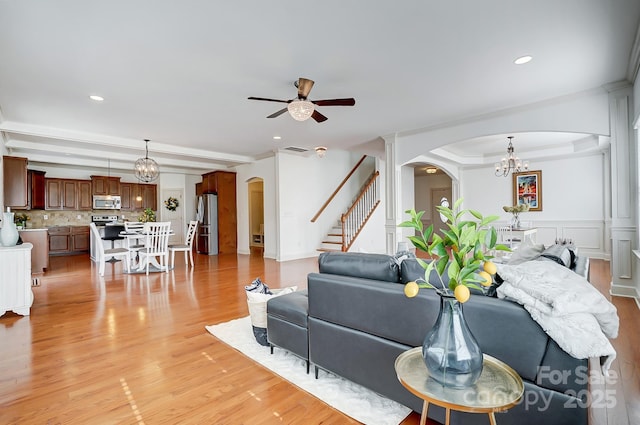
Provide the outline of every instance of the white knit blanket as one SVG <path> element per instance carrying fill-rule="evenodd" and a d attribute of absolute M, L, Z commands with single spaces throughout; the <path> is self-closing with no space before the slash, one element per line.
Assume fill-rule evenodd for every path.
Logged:
<path fill-rule="evenodd" d="M 606 377 L 609 369 L 617 354 L 609 339 L 618 337 L 619 320 L 616 308 L 595 288 L 584 278 L 565 267 L 551 261 L 529 261 L 516 265 L 497 264 L 499 276 L 505 281 L 497 290 L 498 297 L 513 300 L 524 306 L 531 316 L 542 328 L 562 349 L 575 358 L 582 359 L 594 357 L 607 357 L 601 370 Z"/>

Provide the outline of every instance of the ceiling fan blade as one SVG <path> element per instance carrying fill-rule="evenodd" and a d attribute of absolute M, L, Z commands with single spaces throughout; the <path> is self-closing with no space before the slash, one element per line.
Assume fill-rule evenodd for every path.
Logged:
<path fill-rule="evenodd" d="M 328 118 L 316 110 L 314 110 L 313 114 L 310 116 L 318 123 L 326 121 Z"/>
<path fill-rule="evenodd" d="M 345 98 L 341 99 L 334 99 L 316 100 L 312 100 L 311 102 L 319 106 L 351 106 L 355 105 L 355 99 L 351 98 Z"/>
<path fill-rule="evenodd" d="M 275 118 L 281 115 L 285 112 L 287 112 L 288 109 L 286 107 L 266 117 L 269 118 Z"/>
<path fill-rule="evenodd" d="M 298 97 L 302 99 L 306 99 L 308 96 L 314 84 L 314 82 L 315 81 L 300 77 L 297 84 L 298 90 Z"/>
<path fill-rule="evenodd" d="M 292 101 L 290 100 L 283 100 L 266 98 L 254 97 L 248 97 L 249 100 L 254 100 L 267 101 L 285 103 L 289 103 Z"/>

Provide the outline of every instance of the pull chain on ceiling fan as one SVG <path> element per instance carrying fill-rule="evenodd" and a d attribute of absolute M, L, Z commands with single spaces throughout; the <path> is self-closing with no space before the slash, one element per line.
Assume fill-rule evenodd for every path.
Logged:
<path fill-rule="evenodd" d="M 275 118 L 288 111 L 293 118 L 298 121 L 303 121 L 309 118 L 313 118 L 318 123 L 326 121 L 328 118 L 316 110 L 315 106 L 351 106 L 355 105 L 355 99 L 351 98 L 316 100 L 309 100 L 308 96 L 314 84 L 313 80 L 300 77 L 294 84 L 298 90 L 298 94 L 297 98 L 286 100 L 256 97 L 250 97 L 247 99 L 283 103 L 287 103 L 287 107 L 277 111 L 266 118 Z"/>

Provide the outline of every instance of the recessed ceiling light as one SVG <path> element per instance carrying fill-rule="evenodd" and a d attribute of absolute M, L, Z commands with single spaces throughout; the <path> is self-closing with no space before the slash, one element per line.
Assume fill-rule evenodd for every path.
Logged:
<path fill-rule="evenodd" d="M 525 64 L 531 61 L 532 60 L 532 56 L 528 55 L 517 58 L 517 59 L 514 60 L 514 64 L 520 65 Z"/>
<path fill-rule="evenodd" d="M 104 98 L 100 96 L 96 95 L 91 95 L 88 97 L 92 100 L 100 102 L 104 101 Z"/>
<path fill-rule="evenodd" d="M 281 140 L 281 136 L 273 136 L 273 139 L 276 140 Z"/>

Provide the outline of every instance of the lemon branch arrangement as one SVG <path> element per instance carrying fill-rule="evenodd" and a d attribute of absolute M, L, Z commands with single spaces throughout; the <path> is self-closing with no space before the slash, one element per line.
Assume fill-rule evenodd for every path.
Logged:
<path fill-rule="evenodd" d="M 425 270 L 425 277 L 416 281 L 407 283 L 404 290 L 407 297 L 415 297 L 420 288 L 433 288 L 447 295 L 453 294 L 460 303 L 466 302 L 470 296 L 470 288 L 482 289 L 479 285 L 490 286 L 492 282 L 492 276 L 496 271 L 496 265 L 489 260 L 494 257 L 489 253 L 493 250 L 510 251 L 505 245 L 497 244 L 497 231 L 488 225 L 497 220 L 498 216 L 483 216 L 479 211 L 460 209 L 463 199 L 455 201 L 453 208 L 442 206 L 436 206 L 437 211 L 446 219 L 447 229 L 441 229 L 443 236 L 433 231 L 433 224 L 425 229 L 421 220 L 424 211 L 417 212 L 413 209 L 405 211 L 410 215 L 410 219 L 399 224 L 400 227 L 413 228 L 417 234 L 408 238 L 416 248 L 428 254 L 434 260 L 429 262 L 415 258 Z M 434 269 L 440 280 L 441 288 L 437 288 L 429 283 L 429 276 Z M 443 277 L 446 272 L 449 279 L 448 285 L 444 284 Z M 470 214 L 472 219 L 466 218 Z"/>

